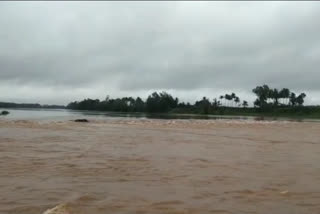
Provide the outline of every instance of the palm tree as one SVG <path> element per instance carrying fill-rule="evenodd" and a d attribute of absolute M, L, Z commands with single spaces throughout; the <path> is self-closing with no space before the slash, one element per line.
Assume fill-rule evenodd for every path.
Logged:
<path fill-rule="evenodd" d="M 215 98 L 214 97 L 212 104 L 214 108 L 216 108 L 220 105 L 220 101 L 219 101 Z"/>
<path fill-rule="evenodd" d="M 264 86 L 258 86 L 251 91 L 256 94 L 257 98 L 255 102 L 254 103 L 255 106 L 263 107 L 267 102 L 269 90 L 269 87 L 266 85 L 262 85 Z"/>
<path fill-rule="evenodd" d="M 221 101 L 221 106 L 222 104 L 222 99 L 224 99 L 224 96 L 222 94 L 219 98 Z"/>
<path fill-rule="evenodd" d="M 242 105 L 245 109 L 248 105 L 248 103 L 245 99 L 242 104 Z"/>
<path fill-rule="evenodd" d="M 232 107 L 234 103 L 233 102 L 233 101 L 236 97 L 235 93 L 231 93 Z"/>
<path fill-rule="evenodd" d="M 233 100 L 232 99 L 232 96 L 228 94 L 225 94 L 225 99 L 229 101 Z"/>
<path fill-rule="evenodd" d="M 234 100 L 237 105 L 240 101 L 240 99 L 237 95 Z"/>

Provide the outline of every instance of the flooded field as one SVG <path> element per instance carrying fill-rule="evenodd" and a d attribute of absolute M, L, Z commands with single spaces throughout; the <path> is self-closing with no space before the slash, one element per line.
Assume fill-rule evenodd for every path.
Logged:
<path fill-rule="evenodd" d="M 184 213 L 249 214 L 273 213 L 286 214 L 320 214 L 320 123 L 306 122 L 237 120 L 177 120 L 131 119 L 95 120 L 88 123 L 77 123 L 69 121 L 19 120 L 1 119 L 0 127 L 0 214 L 40 214 L 44 213 L 77 214 L 101 214 L 162 213 L 180 214 Z"/>

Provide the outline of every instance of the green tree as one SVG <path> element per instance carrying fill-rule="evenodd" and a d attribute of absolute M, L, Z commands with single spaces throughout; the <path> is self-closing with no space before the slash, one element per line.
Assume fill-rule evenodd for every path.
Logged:
<path fill-rule="evenodd" d="M 224 96 L 227 101 L 230 101 L 232 100 L 232 96 L 228 94 L 224 94 L 226 95 Z M 228 102 L 227 106 L 229 106 L 229 102 Z"/>
<path fill-rule="evenodd" d="M 248 102 L 245 100 L 244 99 L 242 105 L 244 108 L 248 107 Z"/>
<path fill-rule="evenodd" d="M 203 97 L 202 100 L 198 101 L 196 101 L 195 106 L 198 106 L 196 107 L 200 108 L 202 114 L 208 114 L 209 112 L 211 103 L 210 102 L 206 97 Z"/>
<path fill-rule="evenodd" d="M 283 104 L 286 105 L 288 105 L 288 102 L 290 95 L 291 92 L 290 91 L 288 88 L 284 88 L 278 93 L 280 93 L 280 97 L 285 100 Z"/>
<path fill-rule="evenodd" d="M 176 107 L 177 107 L 178 103 L 178 99 L 176 97 L 175 99 L 169 94 L 165 92 L 161 92 L 159 95 L 157 92 L 153 92 L 152 94 L 148 96 L 146 103 L 146 110 L 149 112 L 167 112 Z"/>
<path fill-rule="evenodd" d="M 134 110 L 136 112 L 141 112 L 145 111 L 145 104 L 141 98 L 139 97 L 137 97 L 135 101 L 135 105 Z"/>
<path fill-rule="evenodd" d="M 279 102 L 280 94 L 278 90 L 276 89 L 274 89 L 270 91 L 271 93 L 271 97 L 274 101 L 274 105 L 277 106 L 278 106 Z"/>
<path fill-rule="evenodd" d="M 302 106 L 304 102 L 304 97 L 305 99 L 306 95 L 305 93 L 301 93 L 296 99 L 296 103 L 300 106 Z"/>
<path fill-rule="evenodd" d="M 224 96 L 222 94 L 219 98 L 222 106 L 222 101 L 224 98 Z"/>
<path fill-rule="evenodd" d="M 296 104 L 296 94 L 292 92 L 291 93 L 289 98 L 290 100 L 290 104 L 293 106 L 297 105 Z"/>
<path fill-rule="evenodd" d="M 235 102 L 238 107 L 239 102 L 240 104 L 240 99 L 237 95 L 234 99 Z"/>
<path fill-rule="evenodd" d="M 231 95 L 232 106 L 234 106 L 234 101 L 233 103 L 234 99 L 235 101 L 236 95 L 235 93 L 231 93 L 230 97 Z"/>
<path fill-rule="evenodd" d="M 215 98 L 214 97 L 212 104 L 213 107 L 216 108 L 220 106 L 221 105 L 220 101 L 219 101 Z"/>
<path fill-rule="evenodd" d="M 256 94 L 257 98 L 257 99 L 254 103 L 254 105 L 259 107 L 261 108 L 267 105 L 267 100 L 270 96 L 270 89 L 268 85 L 264 84 L 263 86 L 258 86 L 251 91 Z"/>

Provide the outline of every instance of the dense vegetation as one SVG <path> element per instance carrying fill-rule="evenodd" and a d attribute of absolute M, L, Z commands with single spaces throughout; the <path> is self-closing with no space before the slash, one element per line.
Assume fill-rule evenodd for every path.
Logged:
<path fill-rule="evenodd" d="M 137 98 L 129 97 L 111 99 L 108 95 L 105 100 L 100 101 L 99 99 L 87 99 L 80 101 L 71 102 L 67 107 L 68 109 L 83 110 L 116 111 L 114 112 L 137 112 L 160 113 L 172 113 L 195 114 L 206 114 L 229 115 L 252 115 L 287 116 L 301 116 L 320 117 L 320 107 L 310 106 L 303 106 L 306 94 L 302 93 L 298 95 L 286 88 L 280 90 L 271 88 L 267 85 L 264 85 L 255 87 L 252 91 L 257 97 L 253 104 L 253 107 L 248 107 L 249 103 L 245 100 L 241 100 L 235 93 L 226 94 L 213 99 L 210 101 L 206 96 L 192 104 L 183 102 L 179 102 L 179 99 L 165 92 L 153 92 L 145 101 L 138 97 Z"/>
<path fill-rule="evenodd" d="M 302 93 L 297 96 L 297 95 L 286 88 L 281 89 L 281 90 L 269 88 L 267 84 L 262 86 L 258 86 L 251 91 L 256 94 L 257 98 L 254 103 L 254 105 L 259 107 L 266 108 L 264 107 L 291 106 L 302 106 L 304 102 L 304 98 L 306 97 L 306 93 Z"/>
<path fill-rule="evenodd" d="M 315 117 L 320 118 L 320 106 L 304 106 L 304 100 L 307 95 L 304 93 L 297 94 L 286 88 L 279 89 L 271 88 L 268 85 L 256 86 L 252 91 L 257 98 L 249 108 L 249 103 L 245 100 L 241 100 L 241 98 L 234 93 L 225 94 L 211 100 L 209 98 L 205 97 L 192 103 L 180 102 L 178 98 L 173 96 L 166 92 L 154 92 L 148 96 L 145 100 L 139 97 L 135 98 L 131 97 L 115 98 L 110 98 L 108 95 L 104 100 L 94 99 L 86 99 L 69 103 L 67 106 L 55 105 L 25 104 L 20 104 L 4 102 L 0 102 L 0 108 L 66 108 L 76 110 L 91 110 L 117 112 L 135 112 L 158 113 L 185 114 L 203 114 L 226 115 L 253 115 L 276 116 L 288 116 Z"/>
<path fill-rule="evenodd" d="M 54 109 L 61 108 L 65 108 L 65 106 L 59 105 L 45 105 L 35 104 L 21 103 L 21 104 L 9 102 L 0 102 L 0 108 L 49 108 Z"/>
<path fill-rule="evenodd" d="M 169 94 L 165 92 L 158 93 L 154 92 L 148 97 L 146 101 L 144 101 L 139 97 L 135 98 L 129 97 L 110 99 L 108 95 L 105 100 L 101 101 L 98 99 L 86 99 L 79 102 L 73 102 L 68 104 L 67 108 L 71 109 L 84 110 L 96 110 L 105 111 L 128 112 L 153 112 L 151 113 L 160 112 L 168 112 L 178 106 L 178 98 L 174 98 Z"/>

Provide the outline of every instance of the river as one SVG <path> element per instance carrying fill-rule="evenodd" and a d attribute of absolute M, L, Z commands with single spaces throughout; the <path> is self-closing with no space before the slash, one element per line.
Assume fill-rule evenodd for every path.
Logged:
<path fill-rule="evenodd" d="M 86 111 L 63 109 L 34 109 L 30 108 L 22 109 L 12 109 L 14 108 L 6 109 L 0 108 L 0 112 L 6 110 L 10 112 L 10 114 L 5 116 L 0 117 L 0 119 L 3 118 L 11 120 L 38 120 L 59 121 L 72 120 L 81 118 L 85 118 L 95 120 L 103 120 L 126 119 L 130 119 L 134 118 L 139 119 L 190 119 L 217 120 L 253 120 L 257 121 L 261 120 L 270 121 L 301 121 L 320 122 L 320 119 L 303 119 L 272 117 L 245 116 L 216 115 L 207 115 L 185 114 L 158 114 L 136 113 L 126 113 L 112 112 L 90 111 Z"/>
<path fill-rule="evenodd" d="M 119 214 L 136 213 L 177 214 L 187 213 L 218 214 L 240 213 L 263 214 L 271 213 L 286 214 L 320 214 L 320 123 L 284 121 L 258 121 L 253 119 L 237 120 L 231 118 L 214 120 L 186 119 L 182 120 L 178 119 L 163 120 L 146 118 L 95 115 L 63 110 L 38 111 L 28 110 L 8 110 L 12 113 L 6 117 L 0 118 L 0 214 L 104 214 L 108 213 Z M 83 116 L 91 118 L 89 123 L 77 123 L 69 120 Z"/>

